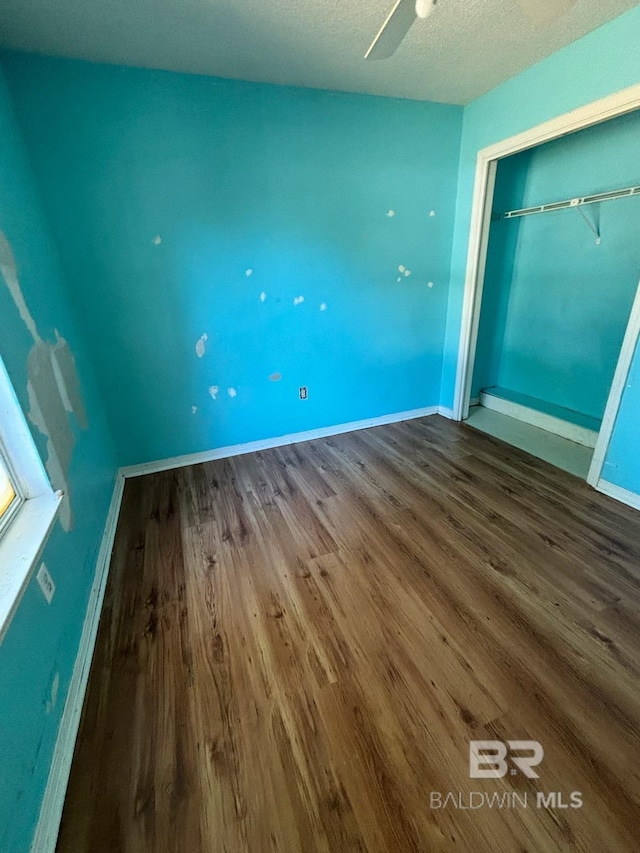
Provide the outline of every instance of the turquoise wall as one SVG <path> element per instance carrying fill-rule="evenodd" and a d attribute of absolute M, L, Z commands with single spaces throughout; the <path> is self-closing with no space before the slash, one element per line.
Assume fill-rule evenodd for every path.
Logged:
<path fill-rule="evenodd" d="M 91 333 L 88 340 L 123 463 L 137 463 L 438 404 L 442 362 L 462 109 L 452 106 L 289 88 L 9 54 L 5 65 L 19 117 L 81 319 Z M 207 334 L 204 357 L 196 356 L 197 340 Z M 308 385 L 309 400 L 300 401 L 297 388 Z M 216 400 L 208 393 L 211 385 L 219 389 Z"/>
<path fill-rule="evenodd" d="M 577 210 L 565 210 L 511 220 L 502 220 L 492 223 L 480 334 L 479 356 L 474 377 L 474 397 L 480 389 L 494 384 L 598 419 L 602 418 L 640 276 L 640 196 L 581 209 L 586 217 L 600 228 L 600 245 Z M 499 162 L 494 210 L 499 212 L 640 184 L 640 113 L 632 113 Z"/>
<path fill-rule="evenodd" d="M 640 493 L 640 401 L 640 345 L 638 345 L 625 389 L 606 460 L 603 467 L 602 478 L 634 493 Z"/>
<path fill-rule="evenodd" d="M 75 358 L 90 427 L 85 431 L 73 420 L 76 443 L 68 478 L 75 521 L 73 531 L 66 532 L 56 523 L 43 556 L 57 586 L 52 605 L 46 603 L 34 579 L 30 583 L 0 647 L 0 706 L 3 715 L 0 730 L 0 849 L 5 853 L 27 853 L 34 831 L 77 649 L 114 481 L 115 456 L 95 384 L 54 247 L 25 155 L 3 76 L 0 71 L 0 228 L 13 248 L 23 295 L 43 340 L 55 341 L 56 330 L 68 341 Z M 0 353 L 24 411 L 30 410 L 27 395 L 27 357 L 33 342 L 0 273 Z M 44 436 L 35 428 L 31 428 L 43 460 L 48 457 Z"/>
<path fill-rule="evenodd" d="M 630 11 L 536 65 L 468 105 L 464 111 L 447 321 L 443 366 L 441 402 L 445 406 L 452 406 L 454 390 L 474 181 L 477 152 L 481 149 L 593 101 L 640 82 L 640 6 Z M 632 454 L 638 454 L 635 447 L 620 447 L 613 441 L 604 474 L 615 483 L 640 493 L 640 479 L 624 474 L 635 469 Z M 634 418 L 630 431 L 638 424 L 640 413 L 640 391 L 637 386 L 627 389 L 624 406 L 616 430 L 627 428 L 626 418 Z"/>

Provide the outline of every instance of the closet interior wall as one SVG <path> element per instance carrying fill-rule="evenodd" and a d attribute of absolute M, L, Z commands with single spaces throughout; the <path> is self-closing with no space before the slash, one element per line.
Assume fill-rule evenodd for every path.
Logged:
<path fill-rule="evenodd" d="M 632 113 L 502 160 L 498 167 L 471 399 L 477 399 L 482 391 L 496 387 L 502 397 L 529 404 L 545 413 L 565 412 L 568 420 L 597 430 L 602 418 L 640 275 L 640 196 L 510 219 L 498 218 L 502 212 L 585 196 L 640 184 L 640 113 Z"/>

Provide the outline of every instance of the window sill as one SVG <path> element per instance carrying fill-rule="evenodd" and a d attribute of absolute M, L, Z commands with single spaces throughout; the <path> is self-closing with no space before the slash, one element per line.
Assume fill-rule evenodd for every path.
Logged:
<path fill-rule="evenodd" d="M 0 540 L 0 644 L 4 636 L 44 547 L 51 530 L 63 495 L 50 491 L 45 494 L 26 500 Z"/>

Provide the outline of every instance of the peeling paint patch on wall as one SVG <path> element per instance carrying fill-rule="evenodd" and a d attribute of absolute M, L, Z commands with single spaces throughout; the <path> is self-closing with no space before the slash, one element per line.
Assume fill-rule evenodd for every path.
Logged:
<path fill-rule="evenodd" d="M 304 302 L 304 296 L 300 295 L 302 296 L 294 297 L 293 302 L 294 306 L 296 306 Z"/>
<path fill-rule="evenodd" d="M 261 291 L 260 298 L 259 296 L 261 302 L 264 303 L 267 297 L 267 294 L 263 291 L 262 293 Z"/>
<path fill-rule="evenodd" d="M 436 216 L 436 212 L 435 210 L 431 210 L 429 214 L 430 217 L 434 217 Z"/>
<path fill-rule="evenodd" d="M 429 281 L 427 285 L 429 288 L 433 288 L 434 287 L 434 283 L 433 281 Z"/>
<path fill-rule="evenodd" d="M 75 444 L 75 437 L 70 416 L 74 417 L 81 429 L 88 429 L 87 417 L 73 355 L 65 339 L 55 329 L 55 342 L 50 342 L 41 338 L 21 290 L 17 267 L 11 246 L 4 233 L 0 232 L 0 270 L 21 318 L 34 341 L 27 360 L 29 410 L 28 418 L 47 439 L 47 455 L 45 466 L 53 489 L 64 491 L 64 498 L 61 503 L 59 518 L 64 530 L 69 531 L 74 527 L 68 474 Z"/>
<path fill-rule="evenodd" d="M 208 336 L 205 332 L 198 340 L 195 347 L 197 356 L 202 359 L 205 353 L 205 346 Z"/>
<path fill-rule="evenodd" d="M 153 239 L 153 241 L 154 245 L 158 246 L 159 245 L 162 243 L 162 239 L 160 235 L 156 235 Z"/>
<path fill-rule="evenodd" d="M 324 303 L 321 303 L 319 310 L 322 311 L 322 312 L 327 310 L 327 303 L 323 302 Z"/>
<path fill-rule="evenodd" d="M 211 385 L 208 390 L 210 395 L 212 399 L 216 400 L 219 392 L 219 387 L 214 385 Z"/>
<path fill-rule="evenodd" d="M 196 406 L 192 406 L 191 409 L 192 414 L 196 414 L 198 410 L 198 407 Z"/>
<path fill-rule="evenodd" d="M 248 268 L 247 270 L 246 268 L 245 274 L 248 278 L 249 277 L 253 274 L 253 270 L 252 268 Z"/>
<path fill-rule="evenodd" d="M 237 392 L 235 388 L 231 387 L 229 388 L 227 394 L 228 392 L 229 397 L 234 398 L 237 396 Z"/>
<path fill-rule="evenodd" d="M 393 209 L 389 209 L 391 210 L 388 210 L 386 215 L 388 218 L 392 218 L 395 216 L 395 212 Z"/>

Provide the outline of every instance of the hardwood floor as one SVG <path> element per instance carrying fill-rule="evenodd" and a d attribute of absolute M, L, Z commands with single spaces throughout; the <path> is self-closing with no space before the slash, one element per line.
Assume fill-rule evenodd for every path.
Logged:
<path fill-rule="evenodd" d="M 595 851 L 637 851 L 640 826 L 640 514 L 589 489 L 585 483 L 467 426 L 432 417 L 128 480 L 58 846 L 59 853 L 245 851 L 328 851 Z M 536 779 L 510 772 L 501 779 L 469 779 L 470 740 L 538 740 L 546 751 Z M 536 792 L 582 795 L 583 808 L 536 808 Z M 454 793 L 446 808 L 432 808 L 432 792 Z M 511 797 L 474 809 L 483 794 Z"/>

